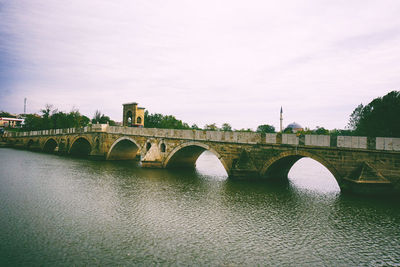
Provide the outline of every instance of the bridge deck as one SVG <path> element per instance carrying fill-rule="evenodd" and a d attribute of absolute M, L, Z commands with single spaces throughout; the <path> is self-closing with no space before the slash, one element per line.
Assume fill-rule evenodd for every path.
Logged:
<path fill-rule="evenodd" d="M 376 137 L 348 136 L 310 135 L 298 136 L 295 134 L 281 134 L 277 133 L 267 134 L 252 132 L 224 131 L 188 130 L 167 129 L 147 128 L 138 128 L 111 126 L 104 124 L 96 124 L 82 128 L 53 129 L 49 130 L 18 132 L 6 132 L 4 137 L 9 138 L 47 136 L 61 135 L 91 133 L 99 133 L 120 134 L 130 136 L 138 136 L 159 138 L 178 139 L 202 141 L 221 142 L 241 144 L 278 144 L 298 146 L 310 146 L 374 150 L 383 151 L 400 151 L 400 138 Z"/>

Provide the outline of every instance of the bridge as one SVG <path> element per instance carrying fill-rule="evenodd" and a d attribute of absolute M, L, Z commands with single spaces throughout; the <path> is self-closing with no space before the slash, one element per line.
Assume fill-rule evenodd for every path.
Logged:
<path fill-rule="evenodd" d="M 333 175 L 337 181 L 342 191 L 348 191 L 367 194 L 395 194 L 400 195 L 400 138 L 344 136 L 314 135 L 297 136 L 293 134 L 266 134 L 250 132 L 212 131 L 120 127 L 104 124 L 95 124 L 87 127 L 23 132 L 6 132 L 6 140 L 10 146 L 18 148 L 79 156 L 86 156 L 93 159 L 112 160 L 131 160 L 139 157 L 142 168 L 194 168 L 197 159 L 203 151 L 207 150 L 215 154 L 222 164 L 229 177 L 245 179 L 254 178 L 275 179 L 287 179 L 289 171 L 296 161 L 304 157 L 312 158 L 327 168 Z"/>

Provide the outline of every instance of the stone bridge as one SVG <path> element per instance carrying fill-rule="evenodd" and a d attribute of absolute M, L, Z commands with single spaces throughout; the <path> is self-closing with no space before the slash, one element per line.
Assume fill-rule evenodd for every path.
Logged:
<path fill-rule="evenodd" d="M 327 168 L 334 176 L 342 190 L 369 194 L 392 193 L 400 195 L 400 138 L 369 138 L 365 137 L 314 135 L 297 136 L 293 134 L 265 134 L 249 132 L 243 132 L 188 130 L 118 127 L 101 124 L 96 124 L 83 128 L 76 128 L 21 132 L 16 133 L 10 132 L 6 133 L 6 140 L 10 146 L 33 150 L 108 160 L 131 160 L 136 158 L 140 159 L 142 167 L 157 168 L 194 168 L 197 159 L 203 151 L 207 150 L 215 154 L 224 167 L 229 177 L 246 179 L 260 177 L 267 179 L 286 179 L 289 171 L 296 161 L 304 157 L 312 158 Z"/>

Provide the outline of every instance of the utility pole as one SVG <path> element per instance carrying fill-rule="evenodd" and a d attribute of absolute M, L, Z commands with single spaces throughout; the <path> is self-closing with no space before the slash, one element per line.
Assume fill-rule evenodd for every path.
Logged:
<path fill-rule="evenodd" d="M 283 112 L 282 107 L 281 105 L 280 114 L 280 132 L 284 131 L 283 130 Z"/>

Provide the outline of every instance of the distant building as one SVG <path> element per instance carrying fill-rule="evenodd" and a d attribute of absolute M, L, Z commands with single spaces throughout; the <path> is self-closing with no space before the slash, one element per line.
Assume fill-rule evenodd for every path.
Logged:
<path fill-rule="evenodd" d="M 24 119 L 17 118 L 1 117 L 0 118 L 0 127 L 3 128 L 7 127 L 16 128 L 20 128 L 24 121 Z"/>
<path fill-rule="evenodd" d="M 123 123 L 122 121 L 123 126 L 132 127 L 144 127 L 144 114 L 145 108 L 139 107 L 138 108 L 138 103 L 132 102 L 134 103 L 131 103 L 123 104 Z"/>
<path fill-rule="evenodd" d="M 303 131 L 303 127 L 299 124 L 295 122 L 291 123 L 285 128 L 285 132 L 286 131 L 289 129 L 291 129 L 293 133 L 296 133 L 298 131 Z"/>

